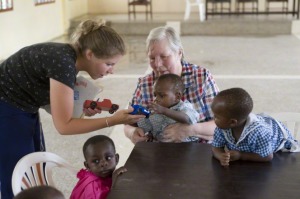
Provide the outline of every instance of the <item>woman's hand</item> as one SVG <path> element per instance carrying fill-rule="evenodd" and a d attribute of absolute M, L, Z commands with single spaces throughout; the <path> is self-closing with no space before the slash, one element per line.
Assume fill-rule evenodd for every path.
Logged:
<path fill-rule="evenodd" d="M 85 108 L 84 107 L 83 112 L 85 116 L 90 116 L 88 117 L 93 116 L 96 114 L 100 114 L 101 113 L 101 109 L 99 109 L 95 108 L 97 109 Z"/>
<path fill-rule="evenodd" d="M 133 124 L 137 123 L 140 119 L 145 118 L 145 115 L 135 115 L 129 114 L 135 110 L 131 107 L 127 108 L 129 109 L 125 109 L 117 111 L 114 115 L 108 118 L 107 119 L 109 126 L 120 124 Z"/>
<path fill-rule="evenodd" d="M 163 132 L 163 141 L 166 142 L 181 142 L 185 140 L 188 136 L 189 128 L 191 125 L 189 125 L 178 123 L 177 123 L 167 126 Z"/>
<path fill-rule="evenodd" d="M 146 136 L 142 128 L 136 128 L 133 133 L 131 137 L 130 136 L 131 141 L 135 144 L 139 142 L 147 141 L 149 139 L 147 135 Z"/>

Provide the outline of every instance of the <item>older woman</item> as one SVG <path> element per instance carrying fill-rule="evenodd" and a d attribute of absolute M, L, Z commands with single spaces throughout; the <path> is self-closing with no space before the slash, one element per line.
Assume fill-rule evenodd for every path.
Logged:
<path fill-rule="evenodd" d="M 180 76 L 185 85 L 185 91 L 182 100 L 187 100 L 191 102 L 199 114 L 199 123 L 192 125 L 178 123 L 168 126 L 164 131 L 164 142 L 182 142 L 187 136 L 194 136 L 198 137 L 198 142 L 206 142 L 212 140 L 215 126 L 213 119 L 213 114 L 211 108 L 211 104 L 214 97 L 218 94 L 219 90 L 211 74 L 207 69 L 190 63 L 184 60 L 184 53 L 180 38 L 173 28 L 169 27 L 159 27 L 152 30 L 149 34 L 146 41 L 147 48 L 150 65 L 153 70 L 151 73 L 143 77 L 139 78 L 136 89 L 133 95 L 132 102 L 134 104 L 139 104 L 146 107 L 152 102 L 154 101 L 153 86 L 156 78 L 163 74 L 172 73 Z M 147 140 L 147 137 L 141 128 L 125 125 L 125 134 L 134 143 Z"/>

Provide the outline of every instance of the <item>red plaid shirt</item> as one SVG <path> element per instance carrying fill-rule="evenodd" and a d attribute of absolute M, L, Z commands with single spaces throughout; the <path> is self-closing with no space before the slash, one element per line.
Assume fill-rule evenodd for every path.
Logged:
<path fill-rule="evenodd" d="M 201 122 L 208 121 L 213 119 L 213 114 L 211 108 L 211 104 L 214 97 L 218 94 L 219 90 L 210 72 L 206 69 L 202 67 L 182 61 L 182 72 L 181 77 L 183 81 L 185 86 L 185 90 L 184 94 L 182 98 L 183 101 L 187 100 L 191 102 L 196 110 L 199 114 L 199 121 Z M 154 72 L 138 79 L 137 87 L 133 95 L 132 104 L 138 104 L 147 107 L 154 99 L 153 91 L 155 79 L 156 79 Z"/>

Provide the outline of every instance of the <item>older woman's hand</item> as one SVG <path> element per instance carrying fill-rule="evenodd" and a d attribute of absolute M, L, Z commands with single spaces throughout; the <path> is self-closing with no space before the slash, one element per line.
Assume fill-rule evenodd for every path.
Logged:
<path fill-rule="evenodd" d="M 139 142 L 147 141 L 149 139 L 147 135 L 146 136 L 142 128 L 136 128 L 131 137 L 130 136 L 131 141 L 135 144 Z"/>
<path fill-rule="evenodd" d="M 189 128 L 191 125 L 184 124 L 180 123 L 177 123 L 170 125 L 167 127 L 165 129 L 163 133 L 163 141 L 166 142 L 181 142 L 185 140 L 189 135 Z"/>

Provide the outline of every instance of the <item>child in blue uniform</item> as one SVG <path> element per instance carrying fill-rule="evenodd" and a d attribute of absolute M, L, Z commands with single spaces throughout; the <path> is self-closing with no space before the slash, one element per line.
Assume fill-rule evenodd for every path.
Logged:
<path fill-rule="evenodd" d="M 212 111 L 214 112 L 215 122 L 217 126 L 214 133 L 214 138 L 212 144 L 212 149 L 214 157 L 220 161 L 221 165 L 228 166 L 230 161 L 242 160 L 255 161 L 271 161 L 273 157 L 273 153 L 280 150 L 285 151 L 299 151 L 299 145 L 294 139 L 290 132 L 283 124 L 269 116 L 263 115 L 259 115 L 251 113 L 253 106 L 253 102 L 251 97 L 244 89 L 238 88 L 231 88 L 220 92 L 214 99 L 212 105 Z"/>

